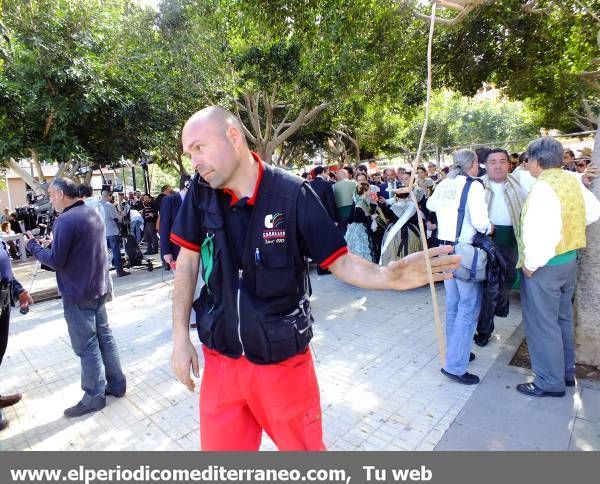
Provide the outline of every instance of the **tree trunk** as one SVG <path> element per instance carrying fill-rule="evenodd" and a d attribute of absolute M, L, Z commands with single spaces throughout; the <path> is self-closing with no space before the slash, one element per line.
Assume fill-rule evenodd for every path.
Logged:
<path fill-rule="evenodd" d="M 47 195 L 47 189 L 44 188 L 38 180 L 37 180 L 29 173 L 18 165 L 15 160 L 11 158 L 9 161 L 9 165 L 11 169 L 21 177 L 34 191 L 38 195 Z"/>
<path fill-rule="evenodd" d="M 600 222 L 595 222 L 587 227 L 587 247 L 580 251 L 580 258 L 579 271 L 574 303 L 575 311 L 575 338 L 577 362 L 588 365 L 600 366 L 600 312 L 597 308 L 600 308 Z M 600 126 L 599 124 L 596 134 L 591 164 L 596 167 L 600 167 Z M 600 199 L 600 182 L 596 180 L 592 184 L 591 189 L 596 197 Z"/>
<path fill-rule="evenodd" d="M 41 184 L 45 183 L 46 181 L 40 161 L 37 152 L 33 149 L 31 149 L 31 161 L 38 175 L 38 179 Z"/>
<path fill-rule="evenodd" d="M 235 102 L 236 113 L 241 123 L 245 134 L 249 142 L 254 145 L 256 151 L 265 163 L 273 163 L 272 157 L 277 148 L 295 133 L 314 119 L 322 111 L 328 107 L 330 103 L 323 103 L 311 109 L 303 108 L 293 121 L 288 121 L 288 117 L 291 115 L 292 107 L 285 103 L 277 101 L 277 91 L 275 87 L 270 94 L 265 92 L 249 93 L 243 93 L 243 102 Z M 283 118 L 279 123 L 274 123 L 274 112 L 278 110 L 285 110 Z M 244 123 L 239 111 L 246 113 L 248 120 L 248 127 Z"/>
<path fill-rule="evenodd" d="M 183 163 L 182 154 L 182 153 L 178 151 L 177 153 L 176 162 L 180 177 L 187 173 L 186 169 Z"/>

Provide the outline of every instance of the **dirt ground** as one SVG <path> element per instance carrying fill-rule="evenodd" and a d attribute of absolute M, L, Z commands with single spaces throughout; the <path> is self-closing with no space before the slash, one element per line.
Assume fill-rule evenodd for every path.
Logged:
<path fill-rule="evenodd" d="M 528 351 L 526 339 L 524 339 L 512 359 L 509 365 L 530 369 L 531 367 L 530 357 Z M 577 364 L 576 367 L 576 378 L 600 381 L 600 368 L 593 366 Z"/>

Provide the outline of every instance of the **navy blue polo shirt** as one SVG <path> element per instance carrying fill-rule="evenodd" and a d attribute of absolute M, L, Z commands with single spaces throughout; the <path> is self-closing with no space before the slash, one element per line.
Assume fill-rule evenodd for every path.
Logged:
<path fill-rule="evenodd" d="M 326 211 L 318 197 L 310 187 L 303 186 L 299 193 L 297 203 L 297 225 L 300 253 L 316 262 L 323 268 L 327 268 L 338 258 L 348 252 L 345 239 Z M 251 153 L 258 164 L 259 173 L 252 197 L 239 198 L 229 189 L 220 190 L 220 196 L 223 202 L 225 224 L 231 249 L 236 259 L 236 267 L 240 267 L 250 220 L 256 199 L 260 194 L 260 187 L 264 167 L 258 155 Z M 191 185 L 172 230 L 170 238 L 172 242 L 199 253 L 203 240 L 197 207 L 197 190 Z"/>

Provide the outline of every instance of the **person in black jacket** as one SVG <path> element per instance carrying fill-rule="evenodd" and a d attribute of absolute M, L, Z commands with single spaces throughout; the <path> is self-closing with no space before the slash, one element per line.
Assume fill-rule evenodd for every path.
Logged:
<path fill-rule="evenodd" d="M 315 178 L 310 181 L 310 185 L 321 201 L 327 212 L 333 221 L 337 222 L 337 217 L 335 199 L 332 185 L 328 180 L 328 176 L 326 168 L 322 166 L 317 166 L 313 171 Z"/>
<path fill-rule="evenodd" d="M 0 240 L 0 274 L 1 278 L 0 285 L 0 363 L 1 365 L 7 346 L 8 340 L 11 305 L 14 305 L 14 301 L 18 299 L 21 310 L 27 308 L 33 301 L 30 295 L 14 277 L 12 270 L 10 257 L 5 243 Z M 20 401 L 22 397 L 20 393 L 0 396 L 0 431 L 5 429 L 8 425 L 8 421 L 3 415 L 1 409 L 15 404 Z"/>
<path fill-rule="evenodd" d="M 143 207 L 141 213 L 144 220 L 144 226 L 143 239 L 146 244 L 146 251 L 143 255 L 152 255 L 157 254 L 159 244 L 156 227 L 158 217 L 158 213 L 154 207 L 154 202 L 148 194 L 143 195 Z"/>
<path fill-rule="evenodd" d="M 161 187 L 161 191 L 152 201 L 153 207 L 157 213 L 158 214 L 160 214 L 161 207 L 163 199 L 173 193 L 173 188 L 169 185 L 164 185 Z"/>
<path fill-rule="evenodd" d="M 165 263 L 169 265 L 171 269 L 175 270 L 177 256 L 179 253 L 179 245 L 172 243 L 169 237 L 175 220 L 186 194 L 191 178 L 190 174 L 185 174 L 180 177 L 179 187 L 181 192 L 171 194 L 163 198 L 160 208 L 160 222 L 159 226 L 160 244 L 160 248 L 161 256 Z"/>
<path fill-rule="evenodd" d="M 177 378 L 192 392 L 195 385 L 189 371 L 199 378 L 198 356 L 189 336 L 189 323 L 192 305 L 195 311 L 199 337 L 203 344 L 204 364 L 200 394 L 200 435 L 202 450 L 258 450 L 264 429 L 281 450 L 323 450 L 320 398 L 312 357 L 308 344 L 313 336 L 306 257 L 310 257 L 343 281 L 364 288 L 402 290 L 425 285 L 429 279 L 424 252 L 416 253 L 382 268 L 348 252 L 345 241 L 314 192 L 304 180 L 263 162 L 257 154 L 250 151 L 239 119 L 223 108 L 211 106 L 193 115 L 183 127 L 182 144 L 198 174 L 193 180 L 173 227 L 171 239 L 180 245 L 173 295 L 173 343 L 172 366 Z M 434 280 L 448 279 L 461 258 L 447 255 L 452 247 L 429 250 Z M 197 301 L 192 301 L 200 264 L 205 284 Z"/>

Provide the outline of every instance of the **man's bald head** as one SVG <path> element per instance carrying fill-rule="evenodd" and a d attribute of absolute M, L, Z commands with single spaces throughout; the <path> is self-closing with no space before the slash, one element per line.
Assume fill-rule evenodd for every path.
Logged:
<path fill-rule="evenodd" d="M 235 128 L 241 134 L 244 144 L 247 144 L 242 125 L 238 118 L 226 109 L 220 106 L 209 106 L 193 114 L 184 125 L 183 131 L 185 131 L 193 126 L 201 129 L 207 127 L 213 128 L 216 132 L 220 133 L 224 136 L 228 129 L 231 127 Z"/>
<path fill-rule="evenodd" d="M 239 169 L 242 163 L 250 165 L 254 162 L 246 141 L 241 123 L 232 113 L 219 106 L 210 106 L 199 111 L 192 115 L 185 125 L 182 132 L 182 144 L 184 152 L 189 154 L 193 169 L 207 182 L 214 188 L 229 188 L 237 183 L 236 178 L 243 177 L 246 168 Z"/>
<path fill-rule="evenodd" d="M 347 170 L 343 169 L 339 169 L 337 172 L 337 180 L 341 181 L 342 180 L 347 180 L 349 177 Z"/>

